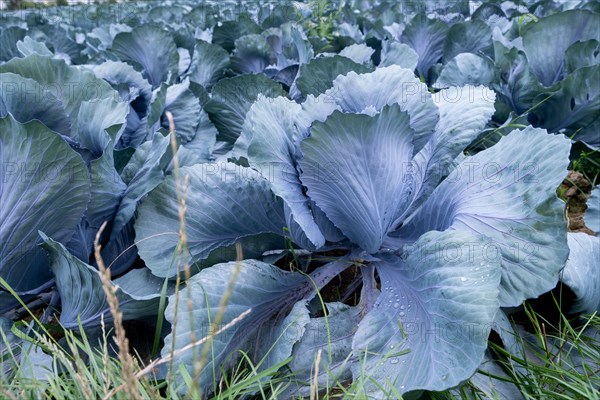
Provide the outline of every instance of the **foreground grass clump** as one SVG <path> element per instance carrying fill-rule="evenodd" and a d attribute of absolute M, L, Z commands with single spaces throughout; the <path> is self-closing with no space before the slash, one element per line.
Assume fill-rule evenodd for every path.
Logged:
<path fill-rule="evenodd" d="M 18 334 L 28 341 L 16 352 L 3 350 L 0 380 L 0 399 L 184 399 L 174 381 L 156 379 L 157 362 L 146 364 L 132 353 L 129 366 L 121 362 L 116 337 L 102 325 L 101 334 L 90 338 L 83 328 L 76 330 L 63 330 L 52 335 L 32 316 L 33 322 L 27 325 L 32 328 L 28 336 L 15 329 L 10 334 Z M 516 346 L 511 353 L 494 342 L 489 343 L 500 359 L 497 369 L 482 368 L 474 378 L 480 382 L 487 379 L 490 383 L 489 391 L 482 390 L 482 385 L 465 384 L 458 389 L 430 394 L 424 397 L 437 400 L 448 399 L 506 399 L 506 385 L 514 386 L 525 399 L 600 399 L 600 338 L 597 334 L 600 324 L 600 316 L 593 314 L 574 319 L 560 313 L 557 321 L 551 322 L 535 312 L 532 307 L 526 306 L 524 312 L 529 321 L 529 331 L 522 330 L 515 336 L 502 339 L 514 341 Z M 310 393 L 295 391 L 294 375 L 281 374 L 271 378 L 285 363 L 260 372 L 248 357 L 242 357 L 235 367 L 223 373 L 218 392 L 207 398 L 216 399 L 237 399 L 247 396 L 259 399 L 275 399 L 292 396 L 299 399 L 313 399 L 317 395 L 323 399 L 368 399 L 363 383 L 375 379 L 366 373 L 357 380 L 324 388 L 312 381 Z M 32 371 L 31 367 L 50 355 L 54 356 L 53 370 Z M 185 380 L 189 391 L 194 387 L 189 374 Z M 401 398 L 399 394 L 392 391 L 386 394 L 387 398 Z M 134 385 L 127 375 L 132 373 L 135 377 Z M 52 337 L 64 335 L 58 342 Z M 5 371 L 9 364 L 12 371 Z"/>

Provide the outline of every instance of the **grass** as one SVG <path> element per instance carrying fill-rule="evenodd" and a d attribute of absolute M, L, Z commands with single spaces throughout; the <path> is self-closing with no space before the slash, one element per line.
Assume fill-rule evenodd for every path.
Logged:
<path fill-rule="evenodd" d="M 572 148 L 571 161 L 570 169 L 582 173 L 583 175 L 590 183 L 594 188 L 600 181 L 600 151 L 591 149 L 581 143 L 575 143 Z"/>
<path fill-rule="evenodd" d="M 0 399 L 138 399 L 189 398 L 181 396 L 172 382 L 157 379 L 153 374 L 158 362 L 145 365 L 127 351 L 125 356 L 118 344 L 122 339 L 119 334 L 113 336 L 102 323 L 102 335 L 97 339 L 89 338 L 82 327 L 77 331 L 65 330 L 59 345 L 42 331 L 32 329 L 29 337 L 19 334 L 28 340 L 19 351 L 9 350 L 4 359 L 4 366 L 14 362 L 13 378 L 0 375 Z M 526 306 L 527 314 L 533 328 L 531 332 L 521 332 L 517 339 L 519 350 L 513 355 L 496 343 L 490 341 L 490 347 L 495 351 L 506 374 L 502 379 L 515 384 L 525 399 L 600 399 L 600 372 L 598 363 L 600 359 L 600 337 L 588 337 L 588 328 L 600 329 L 600 315 L 583 316 L 577 326 L 564 315 L 554 325 Z M 275 373 L 290 360 L 261 372 L 247 355 L 243 355 L 232 370 L 224 374 L 214 399 L 236 399 L 250 395 L 260 399 L 278 399 L 295 387 L 293 376 Z M 311 387 L 298 394 L 298 398 L 309 399 L 324 398 L 366 399 L 364 383 L 372 379 L 364 370 L 363 375 L 353 382 L 340 382 L 329 388 L 318 387 L 318 379 L 312 379 Z M 454 392 L 432 393 L 427 396 L 432 399 L 454 398 L 497 399 L 503 398 L 490 392 L 488 397 L 468 382 L 459 393 Z M 45 380 L 35 380 L 27 377 L 27 369 L 41 358 L 41 348 L 54 356 L 53 369 L 45 371 Z M 313 377 L 319 376 L 319 353 L 313 369 Z M 192 377 L 187 375 L 185 381 L 188 390 L 193 389 Z M 589 360 L 575 367 L 573 361 Z M 391 392 L 388 398 L 397 398 L 399 394 Z M 199 392 L 195 392 L 194 398 L 199 398 Z M 111 341 L 116 337 L 117 346 Z"/>

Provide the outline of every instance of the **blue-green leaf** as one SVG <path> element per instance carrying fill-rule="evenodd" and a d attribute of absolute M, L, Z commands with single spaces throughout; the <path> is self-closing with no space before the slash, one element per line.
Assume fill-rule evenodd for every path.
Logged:
<path fill-rule="evenodd" d="M 16 291 L 24 291 L 36 289 L 52 277 L 44 252 L 36 245 L 39 243 L 38 230 L 44 230 L 56 240 L 66 244 L 70 240 L 86 209 L 90 196 L 90 179 L 86 165 L 78 154 L 58 135 L 36 121 L 21 124 L 9 116 L 0 120 L 0 157 L 3 161 L 0 165 L 0 202 L 2 206 L 0 210 L 0 276 Z"/>
<path fill-rule="evenodd" d="M 53 97 L 62 102 L 66 113 L 72 122 L 76 120 L 82 103 L 90 100 L 94 101 L 109 98 L 114 98 L 115 92 L 108 83 L 96 77 L 91 71 L 69 66 L 62 60 L 57 60 L 35 54 L 24 58 L 16 58 L 0 66 L 0 73 L 9 72 L 34 80 L 44 89 L 43 94 L 49 92 L 54 96 L 49 98 L 51 102 Z M 77 137 L 76 125 L 72 124 L 72 136 Z"/>
<path fill-rule="evenodd" d="M 416 69 L 418 62 L 418 55 L 411 47 L 406 44 L 393 41 L 382 41 L 381 60 L 379 67 L 384 67 L 392 65 L 395 65 L 412 70 Z"/>
<path fill-rule="evenodd" d="M 404 215 L 407 216 L 426 200 L 431 193 L 443 179 L 451 172 L 453 162 L 471 142 L 475 140 L 495 112 L 494 103 L 495 93 L 485 87 L 463 86 L 441 90 L 434 98 L 435 103 L 439 111 L 440 119 L 430 140 L 420 152 L 413 158 L 411 174 L 415 175 L 415 194 L 411 206 Z M 465 114 L 460 111 L 468 107 L 470 112 Z"/>
<path fill-rule="evenodd" d="M 270 191 L 268 181 L 255 170 L 228 163 L 222 164 L 199 164 L 189 167 L 182 167 L 179 173 L 182 179 L 187 176 L 189 180 L 189 184 L 186 195 L 186 212 L 185 221 L 187 236 L 187 245 L 184 256 L 190 264 L 206 259 L 212 251 L 222 247 L 231 245 L 241 238 L 266 233 L 283 234 L 285 225 L 282 203 Z M 138 207 L 139 217 L 135 226 L 140 256 L 155 275 L 163 277 L 174 277 L 177 273 L 175 259 L 179 237 L 180 223 L 177 184 L 174 176 L 170 176 Z"/>
<path fill-rule="evenodd" d="M 220 46 L 202 41 L 198 41 L 194 47 L 189 71 L 185 76 L 189 76 L 190 80 L 206 87 L 210 87 L 214 84 L 230 63 L 229 54 Z"/>
<path fill-rule="evenodd" d="M 211 120 L 215 125 L 219 132 L 218 140 L 234 143 L 241 133 L 246 114 L 259 95 L 273 98 L 286 95 L 280 84 L 274 82 L 265 76 L 249 74 L 221 80 L 213 87 L 211 100 L 205 106 L 205 110 L 209 115 Z"/>
<path fill-rule="evenodd" d="M 420 14 L 414 17 L 402 33 L 401 41 L 409 45 L 415 50 L 419 57 L 417 68 L 418 73 L 426 79 L 428 78 L 430 68 L 441 60 L 443 55 L 444 41 L 447 35 L 449 26 L 441 21 L 427 18 L 424 14 Z"/>
<path fill-rule="evenodd" d="M 169 150 L 170 142 L 170 135 L 166 137 L 159 133 L 156 133 L 151 142 L 146 142 L 147 146 L 138 149 L 124 170 L 125 175 L 129 175 L 128 179 L 124 179 L 127 184 L 127 188 L 123 194 L 115 217 L 112 232 L 113 240 L 123 227 L 133 218 L 140 200 L 158 186 L 164 180 L 164 173 L 161 167 L 161 160 Z M 136 157 L 137 152 L 141 152 L 140 157 Z"/>
<path fill-rule="evenodd" d="M 545 86 L 551 86 L 564 78 L 565 70 L 565 58 L 567 49 L 575 42 L 593 39 L 600 41 L 600 15 L 587 10 L 569 10 L 545 17 L 534 23 L 527 25 L 523 34 L 523 46 L 531 68 L 541 83 Z M 548 47 L 548 43 L 553 44 Z"/>
<path fill-rule="evenodd" d="M 71 122 L 66 112 L 63 104 L 51 91 L 32 79 L 26 78 L 13 73 L 1 73 L 0 78 L 1 83 L 0 90 L 0 102 L 2 105 L 0 108 L 0 117 L 5 117 L 6 113 L 10 113 L 18 122 L 25 123 L 34 120 L 38 120 L 52 130 L 65 135 L 69 135 L 71 130 Z"/>
<path fill-rule="evenodd" d="M 141 68 L 144 76 L 151 83 L 154 88 L 159 87 L 161 83 L 174 80 L 178 73 L 179 56 L 177 50 L 172 34 L 164 30 L 160 26 L 148 24 L 135 27 L 132 32 L 124 32 L 120 33 L 114 38 L 111 49 L 121 60 L 132 64 Z"/>
<path fill-rule="evenodd" d="M 452 86 L 461 86 L 469 84 L 474 85 L 489 85 L 494 79 L 494 73 L 493 66 L 490 62 L 483 58 L 474 54 L 468 53 L 459 53 L 445 65 L 436 82 L 433 86 L 437 88 L 444 88 Z"/>
<path fill-rule="evenodd" d="M 492 31 L 489 25 L 480 20 L 476 19 L 455 24 L 450 27 L 444 42 L 444 51 L 443 49 L 444 59 L 447 61 L 452 59 L 461 53 L 470 53 L 476 55 L 493 53 Z"/>
<path fill-rule="evenodd" d="M 316 224 L 309 205 L 309 198 L 304 194 L 297 167 L 297 162 L 300 155 L 298 149 L 301 138 L 296 130 L 295 124 L 302 107 L 294 102 L 281 97 L 274 99 L 260 97 L 247 114 L 242 133 L 245 138 L 249 138 L 247 156 L 250 166 L 260 171 L 263 176 L 269 180 L 272 191 L 284 200 L 291 212 L 293 220 L 298 224 L 313 246 L 320 247 L 325 244 L 325 239 Z"/>
<path fill-rule="evenodd" d="M 319 367 L 318 380 L 319 386 L 332 387 L 335 383 L 342 382 L 351 378 L 350 364 L 351 366 L 352 339 L 362 317 L 362 307 L 351 307 L 342 303 L 327 303 L 327 317 L 311 318 L 304 328 L 304 332 L 299 342 L 294 345 L 293 358 L 288 367 L 297 374 L 293 377 L 305 384 L 297 388 L 292 384 L 292 389 L 298 389 L 294 392 L 307 391 L 315 374 L 316 356 L 320 349 L 322 353 Z"/>
<path fill-rule="evenodd" d="M 548 134 L 543 130 L 529 127 L 521 131 L 516 130 L 501 139 L 498 144 L 471 157 L 466 157 L 436 189 L 414 216 L 401 227 L 398 236 L 407 242 L 413 242 L 422 234 L 432 230 L 443 231 L 447 229 L 471 232 L 486 236 L 493 241 L 489 253 L 502 258 L 502 281 L 500 298 L 502 306 L 517 306 L 526 298 L 536 297 L 554 287 L 558 279 L 558 273 L 566 260 L 568 253 L 566 246 L 566 224 L 563 217 L 564 204 L 556 195 L 555 190 L 565 177 L 569 161 L 570 141 L 563 137 Z"/>
<path fill-rule="evenodd" d="M 173 298 L 165 312 L 166 319 L 177 328 L 174 334 L 168 334 L 162 352 L 163 357 L 168 356 L 173 348 L 176 352 L 194 341 L 207 338 L 217 317 L 221 314 L 221 322 L 216 329 L 221 329 L 245 313 L 247 314 L 227 329 L 214 336 L 207 357 L 205 367 L 200 373 L 198 384 L 203 391 L 210 393 L 213 389 L 213 382 L 218 382 L 221 374 L 220 367 L 232 365 L 241 355 L 240 351 L 248 351 L 252 355 L 256 354 L 256 345 L 249 341 L 265 323 L 279 313 L 285 315 L 294 304 L 304 298 L 308 288 L 312 287 L 312 283 L 308 276 L 300 273 L 284 271 L 274 266 L 253 260 L 221 264 L 205 269 L 190 279 L 186 289 L 196 294 L 191 298 L 192 308 L 190 313 L 188 302 L 180 301 L 177 307 Z M 175 356 L 175 366 L 181 365 L 191 373 L 194 369 L 194 352 L 198 360 L 207 344 L 203 343 L 194 348 L 181 352 Z M 287 340 L 279 329 L 263 332 L 257 343 L 260 349 L 279 340 Z M 221 300 L 231 283 L 234 287 L 225 307 L 220 308 Z M 233 280 L 235 274 L 238 278 Z"/>
<path fill-rule="evenodd" d="M 485 252 L 485 239 L 466 232 L 429 232 L 423 236 L 399 258 L 394 257 L 375 263 L 381 282 L 382 291 L 373 308 L 360 322 L 353 344 L 354 354 L 357 358 L 352 368 L 354 378 L 359 380 L 361 376 L 372 377 L 385 389 L 393 386 L 401 393 L 422 389 L 427 390 L 443 390 L 458 384 L 471 376 L 480 364 L 483 358 L 491 325 L 498 307 L 498 289 L 500 277 L 499 261 L 488 259 Z M 364 382 L 371 396 L 381 396 L 380 387 L 370 382 Z"/>
<path fill-rule="evenodd" d="M 591 236 L 585 233 L 573 233 L 569 232 L 567 236 L 570 253 L 564 269 L 562 273 L 562 281 L 574 291 L 577 299 L 571 311 L 589 313 L 600 312 L 600 269 L 598 268 L 600 257 L 600 237 Z"/>
<path fill-rule="evenodd" d="M 585 212 L 584 217 L 585 225 L 590 229 L 595 232 L 597 236 L 600 236 L 600 187 L 596 187 L 592 192 L 590 196 L 587 201 L 587 208 Z"/>
<path fill-rule="evenodd" d="M 371 72 L 372 68 L 355 62 L 347 57 L 337 55 L 332 57 L 313 58 L 308 64 L 304 64 L 300 66 L 296 83 L 298 89 L 303 96 L 312 95 L 317 96 L 323 93 L 332 86 L 334 79 L 340 75 L 344 75 L 352 71 L 359 73 Z"/>
<path fill-rule="evenodd" d="M 70 329 L 77 328 L 80 322 L 83 327 L 100 326 L 103 317 L 106 322 L 112 321 L 109 304 L 106 297 L 98 270 L 84 263 L 72 255 L 59 243 L 40 233 L 44 242 L 42 246 L 50 254 L 50 264 L 56 279 L 56 283 L 61 299 L 61 308 L 60 321 L 63 326 Z M 137 269 L 112 282 L 111 286 L 117 286 L 116 294 L 124 320 L 134 319 L 158 314 L 163 280 L 154 276 L 146 269 Z"/>

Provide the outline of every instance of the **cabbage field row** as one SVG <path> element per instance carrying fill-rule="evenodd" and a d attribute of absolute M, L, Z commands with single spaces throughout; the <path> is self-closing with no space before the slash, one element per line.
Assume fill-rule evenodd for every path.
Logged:
<path fill-rule="evenodd" d="M 125 326 L 142 326 L 141 331 L 128 330 L 142 359 L 157 360 L 152 379 L 164 380 L 181 395 L 206 396 L 218 393 L 230 370 L 245 358 L 264 378 L 288 382 L 281 397 L 310 396 L 317 382 L 320 390 L 360 381 L 366 398 L 417 397 L 448 390 L 456 395 L 467 387 L 485 397 L 523 398 L 489 344 L 491 336 L 509 355 L 522 356 L 515 334 L 528 337 L 512 316 L 523 311 L 523 303 L 563 286 L 574 298 L 563 310 L 573 320 L 600 310 L 600 190 L 587 174 L 581 229 L 568 231 L 569 213 L 559 186 L 584 157 L 595 157 L 600 147 L 600 3 L 593 1 L 416 1 L 350 0 L 264 3 L 252 1 L 196 2 L 190 0 L 69 6 L 8 11 L 0 14 L 0 381 L 31 377 L 43 381 L 45 374 L 61 368 L 51 353 L 37 347 L 39 339 L 25 317 L 29 309 L 58 341 L 64 328 L 99 338 L 116 321 L 114 293 Z M 598 361 L 573 352 L 569 361 L 578 373 L 598 369 Z M 18 369 L 18 360 L 30 355 L 37 365 Z M 565 344 L 549 341 L 543 351 L 550 352 Z"/>

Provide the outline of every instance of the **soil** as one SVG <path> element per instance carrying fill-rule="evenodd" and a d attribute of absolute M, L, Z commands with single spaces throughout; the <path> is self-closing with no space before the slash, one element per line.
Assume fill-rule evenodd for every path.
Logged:
<path fill-rule="evenodd" d="M 584 232 L 593 235 L 593 231 L 586 227 L 583 218 L 584 213 L 587 208 L 586 202 L 590 195 L 592 188 L 591 183 L 586 179 L 582 173 L 575 171 L 569 171 L 567 178 L 563 181 L 558 190 L 559 195 L 566 203 L 565 213 L 568 223 L 568 228 L 570 232 Z"/>
<path fill-rule="evenodd" d="M 335 278 L 321 290 L 321 296 L 325 302 L 331 302 L 340 301 L 342 296 L 347 293 L 347 290 L 358 277 L 359 279 L 359 266 L 353 265 L 348 268 Z M 358 296 L 349 296 L 347 303 L 353 306 L 358 303 Z M 356 288 L 354 295 L 358 295 L 360 292 L 360 288 Z"/>

